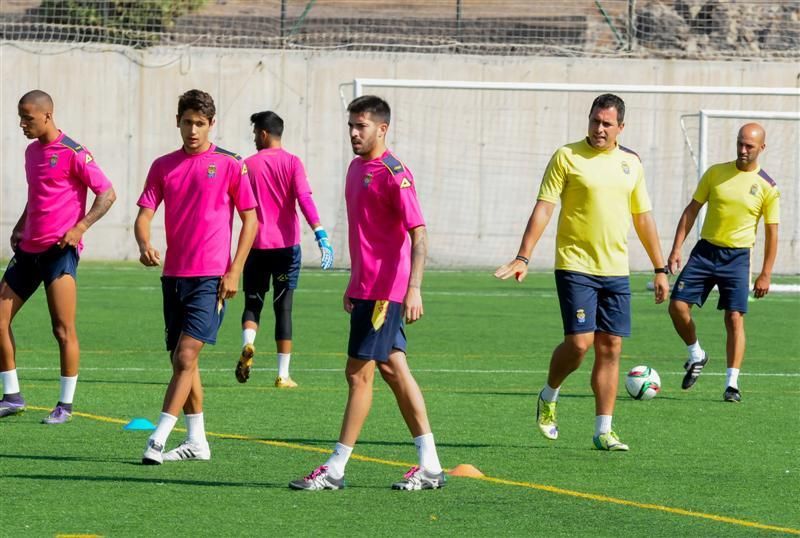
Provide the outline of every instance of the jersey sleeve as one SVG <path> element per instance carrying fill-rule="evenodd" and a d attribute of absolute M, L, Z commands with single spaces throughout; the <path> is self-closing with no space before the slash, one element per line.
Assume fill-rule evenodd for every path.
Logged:
<path fill-rule="evenodd" d="M 640 165 L 638 166 L 637 177 L 631 196 L 630 203 L 632 215 L 639 214 L 648 212 L 652 210 L 652 205 L 648 193 L 645 180 L 643 167 Z"/>
<path fill-rule="evenodd" d="M 246 164 L 243 160 L 237 159 L 235 163 L 231 168 L 231 177 L 228 192 L 232 199 L 237 210 L 242 211 L 253 209 L 258 205 L 256 200 L 248 173 Z"/>
<path fill-rule="evenodd" d="M 147 177 L 143 191 L 138 200 L 137 205 L 142 208 L 151 209 L 155 211 L 163 200 L 163 183 L 164 179 L 158 159 L 152 163 Z"/>
<path fill-rule="evenodd" d="M 703 175 L 692 197 L 696 201 L 701 204 L 704 204 L 708 201 L 710 189 L 709 188 L 710 179 L 712 172 L 712 168 L 709 168 Z"/>
<path fill-rule="evenodd" d="M 320 218 L 315 204 L 312 197 L 312 192 L 307 177 L 306 171 L 302 162 L 298 157 L 294 157 L 292 165 L 292 186 L 301 211 L 310 226 L 320 222 Z"/>
<path fill-rule="evenodd" d="M 103 193 L 112 187 L 111 183 L 97 164 L 91 153 L 83 147 L 83 150 L 74 154 L 72 164 L 72 171 L 76 177 L 88 187 L 96 195 Z"/>
<path fill-rule="evenodd" d="M 554 153 L 549 162 L 543 176 L 537 199 L 555 204 L 559 202 L 561 194 L 565 186 L 567 174 L 566 161 L 563 149 L 560 149 Z"/>
<path fill-rule="evenodd" d="M 404 169 L 400 174 L 395 175 L 389 174 L 388 194 L 393 206 L 398 208 L 404 227 L 408 230 L 421 226 L 425 226 L 425 222 L 416 192 L 414 177 L 408 169 Z"/>
<path fill-rule="evenodd" d="M 780 198 L 780 194 L 777 186 L 773 186 L 768 192 L 765 198 L 762 211 L 764 216 L 764 220 L 765 224 L 779 224 L 780 220 L 780 206 L 779 202 Z"/>

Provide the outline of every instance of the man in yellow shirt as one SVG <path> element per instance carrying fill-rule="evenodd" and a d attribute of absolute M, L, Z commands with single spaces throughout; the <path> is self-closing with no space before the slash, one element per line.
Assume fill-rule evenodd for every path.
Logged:
<path fill-rule="evenodd" d="M 777 252 L 779 213 L 779 192 L 775 182 L 758 164 L 758 157 L 765 148 L 765 130 L 757 123 L 748 123 L 739 130 L 737 140 L 737 157 L 735 161 L 713 165 L 703 175 L 693 196 L 680 218 L 668 262 L 673 274 L 681 267 L 681 248 L 703 205 L 709 204 L 701 232 L 701 239 L 695 246 L 686 265 L 674 285 L 669 310 L 675 329 L 687 345 L 689 357 L 684 366 L 686 372 L 681 388 L 688 389 L 694 384 L 709 359 L 698 340 L 691 314 L 692 304 L 702 307 L 714 285 L 718 287 L 720 295 L 717 308 L 725 311 L 727 363 L 726 386 L 723 396 L 724 401 L 739 402 L 741 397 L 738 385 L 738 377 L 744 355 L 745 345 L 744 316 L 748 308 L 750 265 L 750 253 L 755 240 L 758 221 L 763 215 L 765 226 L 765 253 L 761 272 L 754 283 L 754 296 L 759 299 L 768 293 L 772 270 Z"/>
<path fill-rule="evenodd" d="M 623 130 L 625 107 L 623 100 L 612 94 L 604 94 L 595 99 L 590 109 L 587 138 L 558 148 L 545 171 L 534 209 L 528 222 L 516 259 L 498 268 L 494 276 L 505 280 L 513 276 L 521 283 L 527 274 L 529 258 L 550 220 L 557 203 L 561 202 L 556 241 L 555 277 L 565 335 L 563 342 L 553 350 L 547 381 L 537 400 L 537 422 L 542 435 L 554 441 L 559 433 L 556 418 L 556 407 L 559 390 L 566 378 L 579 367 L 586 354 L 593 346 L 595 357 L 591 383 L 595 397 L 596 417 L 593 441 L 596 448 L 611 451 L 629 450 L 612 429 L 612 418 L 618 386 L 622 338 L 630 335 L 631 325 L 629 271 L 627 235 L 632 217 L 635 230 L 655 268 L 655 302 L 660 303 L 666 299 L 668 288 L 667 273 L 644 179 L 643 167 L 637 154 L 617 143 L 616 139 Z"/>

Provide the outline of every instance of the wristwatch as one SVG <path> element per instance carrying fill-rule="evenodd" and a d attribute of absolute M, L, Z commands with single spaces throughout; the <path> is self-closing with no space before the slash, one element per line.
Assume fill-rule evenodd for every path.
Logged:
<path fill-rule="evenodd" d="M 665 266 L 663 267 L 655 268 L 654 271 L 655 274 L 661 274 L 659 273 L 668 274 L 670 273 L 669 268 L 669 266 Z"/>

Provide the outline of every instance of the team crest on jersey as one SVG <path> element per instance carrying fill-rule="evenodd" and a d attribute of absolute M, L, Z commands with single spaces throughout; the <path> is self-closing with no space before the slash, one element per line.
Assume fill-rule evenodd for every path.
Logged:
<path fill-rule="evenodd" d="M 576 311 L 576 315 L 577 323 L 580 324 L 585 324 L 586 320 L 586 316 L 585 311 L 584 309 L 579 309 Z"/>
<path fill-rule="evenodd" d="M 623 172 L 627 175 L 630 173 L 630 168 L 627 162 L 626 161 L 622 161 L 621 166 Z"/>
<path fill-rule="evenodd" d="M 756 196 L 758 192 L 758 186 L 757 184 L 753 184 L 750 189 L 750 194 L 754 196 Z"/>
<path fill-rule="evenodd" d="M 211 163 L 208 167 L 207 172 L 207 176 L 210 180 L 216 177 L 217 168 L 215 164 Z"/>
<path fill-rule="evenodd" d="M 362 182 L 364 187 L 368 187 L 371 182 L 373 178 L 373 173 L 369 173 L 363 177 Z"/>
<path fill-rule="evenodd" d="M 49 164 L 51 168 L 55 168 L 57 166 L 58 160 L 58 154 L 54 154 L 50 157 Z"/>
<path fill-rule="evenodd" d="M 88 164 L 93 161 L 93 157 L 87 151 L 85 159 L 85 164 Z"/>
<path fill-rule="evenodd" d="M 242 175 L 247 175 L 248 173 L 248 169 L 246 164 L 244 163 L 243 162 L 242 171 Z"/>
<path fill-rule="evenodd" d="M 408 188 L 412 186 L 412 184 L 409 180 L 408 178 L 404 177 L 401 182 L 400 187 L 402 189 Z"/>

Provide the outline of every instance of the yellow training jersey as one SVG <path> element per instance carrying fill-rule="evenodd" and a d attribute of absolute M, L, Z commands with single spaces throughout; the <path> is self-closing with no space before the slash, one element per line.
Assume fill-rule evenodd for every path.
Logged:
<path fill-rule="evenodd" d="M 623 276 L 629 274 L 627 236 L 631 222 L 631 215 L 651 211 L 651 205 L 646 188 L 642 164 L 637 154 L 621 145 L 607 151 L 596 149 L 586 139 L 560 147 L 552 157 L 544 174 L 537 199 L 557 204 L 560 199 L 562 205 L 558 221 L 555 268 L 600 276 Z"/>
<path fill-rule="evenodd" d="M 734 161 L 711 166 L 702 177 L 692 198 L 701 204 L 708 203 L 706 216 L 701 231 L 701 237 L 717 246 L 725 248 L 751 248 L 755 243 L 757 223 L 763 214 L 766 224 L 778 224 L 780 219 L 779 202 L 779 193 L 776 183 L 765 171 L 760 168 L 752 172 L 740 171 Z"/>

